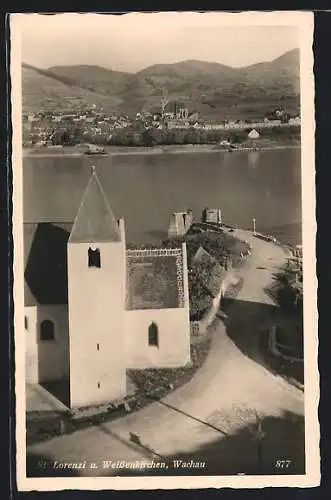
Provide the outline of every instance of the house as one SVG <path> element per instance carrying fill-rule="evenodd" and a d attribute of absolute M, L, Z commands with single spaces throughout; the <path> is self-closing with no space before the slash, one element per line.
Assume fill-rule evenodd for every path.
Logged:
<path fill-rule="evenodd" d="M 176 118 L 178 119 L 182 119 L 186 120 L 188 117 L 188 109 L 186 108 L 179 108 L 179 109 L 176 113 Z"/>
<path fill-rule="evenodd" d="M 269 120 L 269 123 L 273 126 L 277 126 L 281 125 L 281 120 L 279 119 L 271 119 L 273 120 Z"/>
<path fill-rule="evenodd" d="M 193 113 L 189 114 L 188 118 L 190 122 L 196 122 L 199 118 L 199 113 L 197 112 L 191 112 Z"/>
<path fill-rule="evenodd" d="M 186 122 L 182 120 L 173 119 L 175 120 L 168 121 L 167 124 L 168 128 L 171 129 L 182 129 L 189 128 L 189 122 Z"/>
<path fill-rule="evenodd" d="M 208 325 L 213 320 L 215 312 L 219 310 L 222 298 L 231 282 L 231 273 L 224 267 L 200 245 L 190 262 L 190 290 L 193 295 L 191 310 L 191 319 L 193 322 L 192 326 L 198 327 L 198 332 L 195 332 L 195 336 L 199 336 L 205 332 Z M 192 333 L 194 334 L 194 328 Z"/>
<path fill-rule="evenodd" d="M 174 212 L 171 217 L 168 229 L 168 237 L 171 238 L 185 235 L 190 228 L 192 224 L 193 220 L 193 214 L 191 210 L 181 212 Z"/>
<path fill-rule="evenodd" d="M 210 296 L 213 298 L 217 297 L 221 290 L 223 291 L 225 285 L 225 281 L 226 271 L 213 256 L 211 256 L 201 245 L 195 254 L 192 259 L 191 269 L 193 269 L 196 265 L 199 269 L 199 280 Z M 201 272 L 201 266 L 205 267 L 204 268 L 205 272 Z"/>
<path fill-rule="evenodd" d="M 257 139 L 261 136 L 260 135 L 257 131 L 256 129 L 252 129 L 248 134 L 248 138 L 251 139 Z"/>
<path fill-rule="evenodd" d="M 91 175 L 74 222 L 64 224 L 47 222 L 30 224 L 24 224 L 25 284 L 24 294 L 25 306 L 24 324 L 26 343 L 26 378 L 29 383 L 65 382 L 69 388 L 68 406 L 74 408 L 104 403 L 124 397 L 127 393 L 126 369 L 165 368 L 185 366 L 190 359 L 189 299 L 187 269 L 186 246 L 182 244 L 169 248 L 149 248 L 127 247 L 124 219 L 116 220 L 95 171 Z"/>
<path fill-rule="evenodd" d="M 222 223 L 222 214 L 221 209 L 217 208 L 206 208 L 203 210 L 202 217 L 202 221 L 208 223 L 217 224 L 221 225 Z M 224 145 L 228 146 L 232 145 L 227 141 L 221 141 Z"/>
<path fill-rule="evenodd" d="M 294 118 L 290 118 L 288 124 L 291 125 L 300 125 L 301 122 L 300 117 L 296 117 Z"/>

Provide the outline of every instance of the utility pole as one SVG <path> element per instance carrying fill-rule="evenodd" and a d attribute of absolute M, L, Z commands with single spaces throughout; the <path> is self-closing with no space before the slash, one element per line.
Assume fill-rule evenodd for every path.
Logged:
<path fill-rule="evenodd" d="M 262 429 L 262 426 L 261 419 L 256 411 L 256 432 L 255 436 L 257 441 L 257 450 L 259 467 L 261 468 L 261 474 L 263 471 L 264 466 L 263 459 L 263 454 L 262 447 L 265 434 Z"/>
<path fill-rule="evenodd" d="M 252 219 L 253 223 L 253 233 L 255 236 L 256 232 L 256 219 L 254 218 Z"/>

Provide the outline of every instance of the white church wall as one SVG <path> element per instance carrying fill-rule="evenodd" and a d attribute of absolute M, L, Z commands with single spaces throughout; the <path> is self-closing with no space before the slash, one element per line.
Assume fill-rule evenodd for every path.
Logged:
<path fill-rule="evenodd" d="M 69 376 L 68 370 L 69 366 L 68 358 L 69 354 L 68 337 L 68 309 L 66 305 L 39 305 L 25 308 L 26 336 L 26 378 L 28 382 L 34 383 L 60 380 Z M 54 327 L 54 340 L 41 340 L 40 331 L 41 323 L 45 320 L 53 321 Z"/>
<path fill-rule="evenodd" d="M 37 330 L 39 361 L 39 382 L 60 380 L 69 377 L 69 341 L 68 318 L 68 307 L 65 305 L 44 305 L 38 306 L 37 313 Z M 54 326 L 54 340 L 42 340 L 40 334 L 40 327 L 43 320 L 49 320 L 53 322 Z"/>
<path fill-rule="evenodd" d="M 189 308 L 189 298 L 188 277 L 186 244 L 182 243 L 183 261 L 183 299 L 184 307 L 178 308 L 136 310 L 126 311 L 125 316 L 126 345 L 127 355 L 127 367 L 140 369 L 149 368 L 153 368 L 178 367 L 183 366 L 190 361 L 190 331 Z M 149 328 L 152 323 L 156 323 L 158 334 L 158 346 L 149 345 Z"/>
<path fill-rule="evenodd" d="M 29 307 L 25 307 L 25 316 L 24 320 L 25 338 L 25 352 L 26 354 L 25 359 L 26 367 L 25 365 L 26 380 L 28 383 L 35 384 L 39 382 L 38 355 L 37 332 L 37 306 L 31 306 Z"/>
<path fill-rule="evenodd" d="M 128 368 L 134 368 L 138 369 L 149 368 L 153 368 L 178 367 L 183 366 L 190 361 L 190 332 L 189 313 L 188 308 L 178 308 L 176 309 L 159 309 L 147 310 L 127 311 L 125 319 L 126 339 L 126 343 L 128 359 Z M 149 345 L 149 328 L 152 323 L 156 324 L 158 335 L 158 346 Z"/>

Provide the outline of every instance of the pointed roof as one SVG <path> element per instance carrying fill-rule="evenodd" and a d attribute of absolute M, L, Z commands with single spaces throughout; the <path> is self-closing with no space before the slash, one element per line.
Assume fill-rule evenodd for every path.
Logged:
<path fill-rule="evenodd" d="M 90 179 L 85 192 L 71 231 L 69 242 L 79 243 L 82 242 L 117 242 L 121 240 L 120 230 L 117 222 L 110 208 L 104 192 L 96 173 L 93 168 Z"/>

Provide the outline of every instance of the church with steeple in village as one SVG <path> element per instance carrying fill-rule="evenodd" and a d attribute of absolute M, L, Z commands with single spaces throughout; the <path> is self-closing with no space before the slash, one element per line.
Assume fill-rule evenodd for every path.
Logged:
<path fill-rule="evenodd" d="M 74 408 L 104 403 L 125 397 L 127 393 L 126 369 L 167 368 L 185 366 L 190 360 L 190 335 L 187 260 L 185 243 L 169 248 L 147 246 L 143 247 L 129 247 L 126 243 L 125 220 L 115 218 L 96 172 L 93 169 L 73 224 L 42 222 L 24 225 L 25 293 L 26 380 L 32 384 L 60 381 L 66 381 L 69 393 L 68 406 Z"/>

